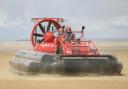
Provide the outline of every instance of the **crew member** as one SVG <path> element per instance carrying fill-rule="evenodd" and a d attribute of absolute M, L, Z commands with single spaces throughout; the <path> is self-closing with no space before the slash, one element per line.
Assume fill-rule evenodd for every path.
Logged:
<path fill-rule="evenodd" d="M 58 54 L 62 53 L 62 46 L 64 43 L 65 39 L 64 26 L 62 26 L 58 31 L 58 37 L 55 38 L 54 42 L 57 47 L 56 46 L 57 50 L 56 48 L 56 53 Z"/>
<path fill-rule="evenodd" d="M 66 41 L 70 41 L 74 40 L 74 35 L 71 30 L 71 27 L 68 26 L 66 29 L 65 35 L 65 39 Z"/>

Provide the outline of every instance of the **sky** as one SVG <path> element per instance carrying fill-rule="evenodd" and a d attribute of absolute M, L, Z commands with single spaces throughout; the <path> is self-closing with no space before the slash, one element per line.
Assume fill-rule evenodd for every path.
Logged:
<path fill-rule="evenodd" d="M 82 27 L 81 26 L 85 25 L 86 27 L 85 32 L 85 36 L 89 39 L 128 39 L 128 0 L 0 0 L 0 41 L 3 40 L 11 40 L 28 39 L 30 38 L 30 34 L 33 24 L 31 21 L 31 18 L 36 17 L 61 17 L 65 19 L 68 25 L 70 25 L 76 30 L 80 29 Z"/>

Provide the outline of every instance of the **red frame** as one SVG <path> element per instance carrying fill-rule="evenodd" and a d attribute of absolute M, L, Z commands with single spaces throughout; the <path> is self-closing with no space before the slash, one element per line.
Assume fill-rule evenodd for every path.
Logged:
<path fill-rule="evenodd" d="M 63 19 L 64 18 L 32 18 L 32 21 L 33 19 L 35 23 L 32 29 L 31 35 L 31 39 L 32 45 L 34 50 L 37 51 L 52 53 L 56 53 L 57 45 L 56 45 L 53 43 L 47 43 L 41 44 L 43 43 L 37 43 L 35 47 L 34 42 L 34 40 L 33 35 L 34 31 L 39 24 L 39 23 L 44 22 L 50 22 L 54 23 L 55 26 L 58 30 L 61 26 L 61 24 L 60 24 Z M 73 47 L 75 47 L 79 49 L 80 51 L 78 52 L 79 56 L 80 54 L 83 55 L 83 54 L 86 55 L 99 55 L 97 47 L 95 46 L 93 42 L 89 40 L 90 41 L 86 41 L 85 38 L 83 42 L 82 40 L 82 36 L 83 38 L 85 34 L 83 33 L 85 32 L 79 31 L 72 31 L 75 33 L 81 33 L 81 42 L 80 40 L 81 44 L 79 45 L 72 45 L 71 42 L 65 42 L 63 45 L 63 54 L 66 55 L 73 55 L 72 48 Z M 93 47 L 95 50 L 96 51 L 91 50 Z M 87 44 L 89 45 L 84 45 Z"/>

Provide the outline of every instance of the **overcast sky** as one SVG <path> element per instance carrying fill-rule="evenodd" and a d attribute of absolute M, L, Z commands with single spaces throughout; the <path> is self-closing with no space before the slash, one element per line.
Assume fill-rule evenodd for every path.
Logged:
<path fill-rule="evenodd" d="M 29 34 L 31 31 L 32 25 L 31 18 L 34 17 L 62 17 L 66 19 L 68 24 L 69 23 L 76 29 L 80 28 L 83 25 L 87 26 L 86 27 L 86 36 L 91 39 L 128 39 L 128 0 L 0 0 L 0 40 L 12 40 L 25 39 L 29 39 Z"/>

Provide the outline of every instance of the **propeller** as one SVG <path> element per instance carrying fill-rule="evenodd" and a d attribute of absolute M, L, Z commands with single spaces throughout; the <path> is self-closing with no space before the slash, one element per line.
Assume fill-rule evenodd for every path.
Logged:
<path fill-rule="evenodd" d="M 37 42 L 43 42 L 44 40 L 44 35 L 45 33 L 50 31 L 50 28 L 51 28 L 51 30 L 54 34 L 55 30 L 54 32 L 54 27 L 52 26 L 52 29 L 51 27 L 52 24 L 54 25 L 50 20 L 47 25 L 48 26 L 44 26 L 45 24 L 43 26 L 40 22 L 38 25 L 35 29 L 34 34 L 33 32 L 34 40 L 34 46 L 35 46 Z M 39 27 L 39 28 L 38 29 L 38 27 Z M 39 30 L 41 31 L 38 31 Z"/>

